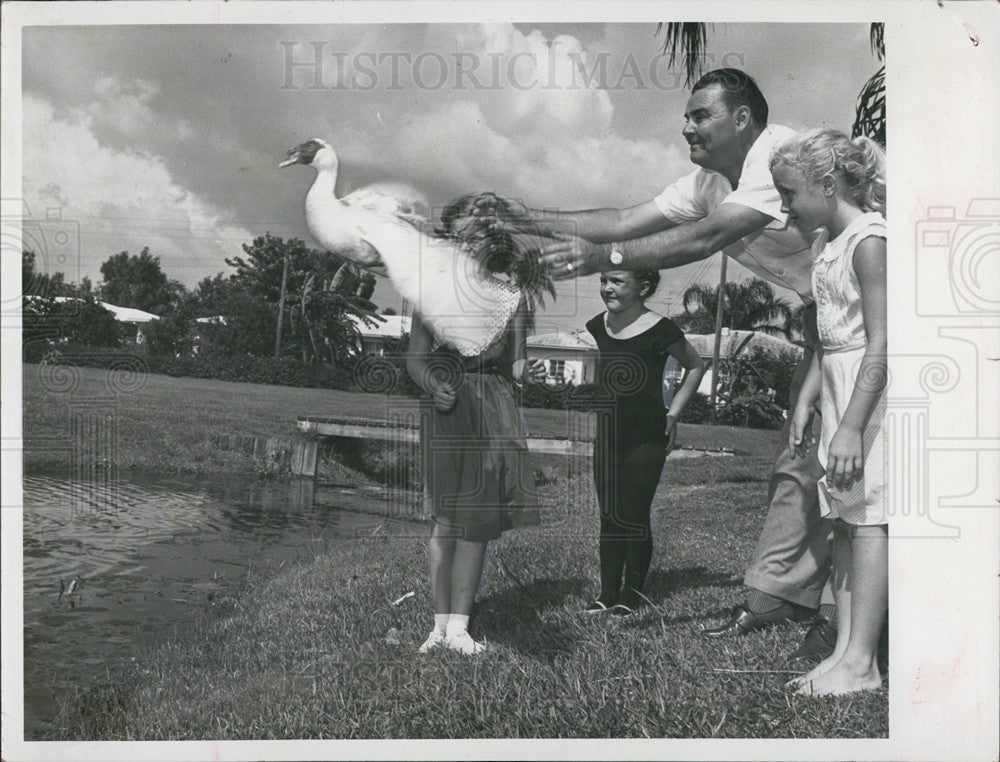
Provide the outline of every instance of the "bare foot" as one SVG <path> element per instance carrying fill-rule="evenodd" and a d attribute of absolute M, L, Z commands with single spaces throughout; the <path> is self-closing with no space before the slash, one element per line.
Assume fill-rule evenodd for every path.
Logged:
<path fill-rule="evenodd" d="M 843 695 L 859 691 L 870 690 L 876 690 L 882 687 L 882 679 L 878 672 L 877 666 L 872 665 L 870 669 L 864 670 L 854 670 L 848 665 L 841 661 L 831 669 L 814 679 L 807 681 L 798 688 L 797 693 L 810 696 Z"/>
<path fill-rule="evenodd" d="M 841 654 L 834 652 L 811 670 L 805 674 L 788 681 L 785 685 L 786 690 L 799 690 L 810 682 L 829 671 L 839 662 Z"/>

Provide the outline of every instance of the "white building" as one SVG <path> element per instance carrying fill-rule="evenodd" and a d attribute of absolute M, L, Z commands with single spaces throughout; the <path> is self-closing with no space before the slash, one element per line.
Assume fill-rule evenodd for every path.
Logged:
<path fill-rule="evenodd" d="M 720 360 L 728 360 L 739 354 L 746 354 L 758 347 L 771 354 L 777 355 L 787 351 L 793 352 L 800 358 L 802 354 L 802 348 L 783 339 L 759 331 L 741 330 L 731 330 L 723 327 L 720 343 Z M 713 356 L 715 334 L 686 334 L 687 339 L 703 359 L 710 362 Z"/>
<path fill-rule="evenodd" d="M 577 385 L 594 383 L 597 357 L 598 353 L 596 343 L 590 333 L 585 330 L 567 331 L 558 330 L 554 332 L 529 336 L 527 340 L 527 357 L 541 359 L 546 363 L 547 375 L 546 382 L 552 384 L 566 383 Z"/>
<path fill-rule="evenodd" d="M 759 331 L 735 330 L 723 328 L 720 343 L 719 357 L 721 362 L 730 360 L 737 355 L 748 354 L 755 348 L 760 348 L 772 355 L 779 355 L 787 351 L 794 353 L 800 359 L 804 349 L 785 340 Z M 714 353 L 715 334 L 687 334 L 686 338 L 708 365 L 698 389 L 701 393 L 710 396 L 713 380 L 713 369 L 711 365 Z"/>
<path fill-rule="evenodd" d="M 356 316 L 350 316 L 357 328 L 360 336 L 360 350 L 362 354 L 383 355 L 391 340 L 399 340 L 409 335 L 411 326 L 411 317 L 401 315 L 379 315 L 377 319 L 373 319 L 375 326 Z"/>
<path fill-rule="evenodd" d="M 157 315 L 134 308 L 123 307 L 100 301 L 96 301 L 97 304 L 112 314 L 116 322 L 129 327 L 126 338 L 133 341 L 137 344 L 142 344 L 145 340 L 143 329 L 144 325 L 154 320 L 161 319 Z M 75 297 L 56 296 L 53 301 L 61 303 L 73 300 L 80 301 Z"/>

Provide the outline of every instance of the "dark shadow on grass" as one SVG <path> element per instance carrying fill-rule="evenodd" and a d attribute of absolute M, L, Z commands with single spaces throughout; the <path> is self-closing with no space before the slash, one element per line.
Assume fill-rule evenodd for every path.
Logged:
<path fill-rule="evenodd" d="M 575 640 L 567 629 L 558 624 L 542 620 L 538 613 L 543 609 L 562 605 L 566 598 L 581 595 L 593 585 L 590 579 L 581 578 L 563 579 L 539 579 L 525 585 L 511 587 L 486 597 L 476 607 L 472 626 L 489 641 L 504 645 L 521 652 L 538 656 L 549 654 L 572 652 Z"/>
<path fill-rule="evenodd" d="M 651 571 L 647 579 L 645 595 L 654 603 L 658 604 L 681 590 L 692 588 L 713 587 L 735 587 L 743 585 L 742 579 L 734 578 L 732 573 L 725 572 L 711 571 L 704 567 L 700 566 L 680 569 L 656 569 Z"/>
<path fill-rule="evenodd" d="M 645 628 L 660 620 L 668 626 L 720 620 L 729 616 L 733 604 L 693 614 L 670 616 L 672 596 L 685 589 L 711 587 L 720 588 L 739 587 L 743 584 L 742 579 L 733 577 L 731 573 L 709 571 L 706 567 L 699 566 L 680 569 L 656 569 L 651 571 L 648 577 L 644 594 L 652 605 L 645 607 L 642 612 L 623 620 L 622 624 L 626 629 Z"/>

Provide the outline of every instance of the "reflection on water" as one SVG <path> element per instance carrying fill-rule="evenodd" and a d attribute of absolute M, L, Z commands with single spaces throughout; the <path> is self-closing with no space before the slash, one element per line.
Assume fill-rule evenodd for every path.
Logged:
<path fill-rule="evenodd" d="M 286 563 L 311 560 L 334 543 L 380 531 L 410 534 L 425 532 L 421 527 L 350 510 L 361 499 L 351 490 L 322 490 L 322 500 L 316 500 L 312 481 L 266 482 L 251 480 L 146 477 L 78 479 L 49 474 L 25 476 L 23 522 L 25 739 L 30 740 L 43 732 L 55 715 L 58 703 L 113 667 L 129 660 L 137 647 L 172 638 L 212 612 L 222 594 L 238 594 L 252 568 L 255 578 Z M 379 506 L 371 496 L 361 510 Z"/>

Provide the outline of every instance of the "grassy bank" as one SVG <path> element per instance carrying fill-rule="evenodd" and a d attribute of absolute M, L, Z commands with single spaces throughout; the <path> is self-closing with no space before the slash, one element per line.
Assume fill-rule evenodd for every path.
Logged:
<path fill-rule="evenodd" d="M 222 449 L 212 443 L 217 437 L 232 434 L 295 437 L 297 417 L 308 415 L 328 415 L 384 418 L 391 397 L 338 391 L 249 384 L 148 374 L 125 380 L 104 369 L 25 365 L 23 372 L 23 407 L 26 468 L 61 467 L 70 463 L 70 417 L 81 412 L 109 413 L 114 419 L 115 435 L 106 453 L 77 452 L 75 457 L 90 456 L 94 467 L 197 473 L 259 473 L 267 470 L 263 458 Z M 731 447 L 738 451 L 756 453 L 773 447 L 779 432 L 719 426 L 680 425 L 680 443 L 696 447 Z M 525 420 L 532 434 L 551 437 L 566 436 L 568 415 L 582 415 L 562 411 L 526 409 Z"/>
<path fill-rule="evenodd" d="M 789 625 L 723 643 L 705 641 L 697 632 L 742 595 L 741 577 L 760 529 L 775 432 L 684 425 L 681 440 L 696 446 L 729 446 L 755 455 L 673 460 L 654 503 L 657 548 L 648 591 L 655 608 L 634 619 L 582 619 L 577 611 L 595 595 L 597 581 L 596 508 L 588 462 L 552 456 L 535 461 L 543 476 L 543 527 L 509 535 L 500 546 L 470 628 L 492 648 L 473 660 L 445 652 L 419 656 L 415 649 L 429 630 L 431 608 L 426 579 L 426 527 L 415 527 L 413 538 L 380 535 L 337 543 L 332 552 L 271 579 L 254 579 L 247 589 L 218 607 L 222 614 L 158 648 L 141 651 L 135 660 L 63 708 L 58 739 L 606 737 L 886 737 L 887 691 L 822 701 L 784 695 L 780 687 L 789 676 L 782 656 L 799 644 L 803 628 Z M 72 414 L 97 400 L 114 414 L 116 436 L 107 458 L 115 467 L 190 472 L 260 472 L 262 465 L 255 457 L 216 448 L 211 441 L 220 434 L 294 435 L 297 416 L 308 414 L 378 417 L 384 410 L 385 398 L 369 395 L 154 376 L 140 377 L 113 400 L 107 372 L 85 368 L 60 387 L 37 366 L 24 367 L 25 464 L 30 467 L 66 465 L 70 453 L 55 446 L 69 435 Z M 528 410 L 525 417 L 533 434 L 558 437 L 566 428 L 565 412 Z M 395 606 L 392 602 L 412 590 L 416 594 Z"/>
<path fill-rule="evenodd" d="M 177 641 L 141 655 L 135 664 L 66 709 L 60 739 L 598 737 L 886 737 L 887 690 L 838 699 L 810 699 L 783 694 L 782 683 L 789 678 L 783 656 L 798 644 L 803 628 L 792 624 L 724 643 L 706 641 L 696 631 L 741 594 L 741 576 L 762 521 L 768 462 L 763 458 L 737 457 L 677 461 L 656 498 L 657 547 L 648 593 L 657 607 L 634 619 L 582 618 L 577 611 L 594 596 L 596 584 L 596 506 L 577 463 L 546 461 L 544 526 L 509 535 L 497 552 L 482 600 L 473 615 L 472 633 L 488 642 L 492 650 L 472 659 L 449 653 L 417 654 L 416 649 L 431 625 L 424 537 L 375 536 L 338 545 L 336 551 L 260 585 L 231 603 L 230 613 Z M 392 602 L 412 590 L 417 594 L 395 606 Z"/>

